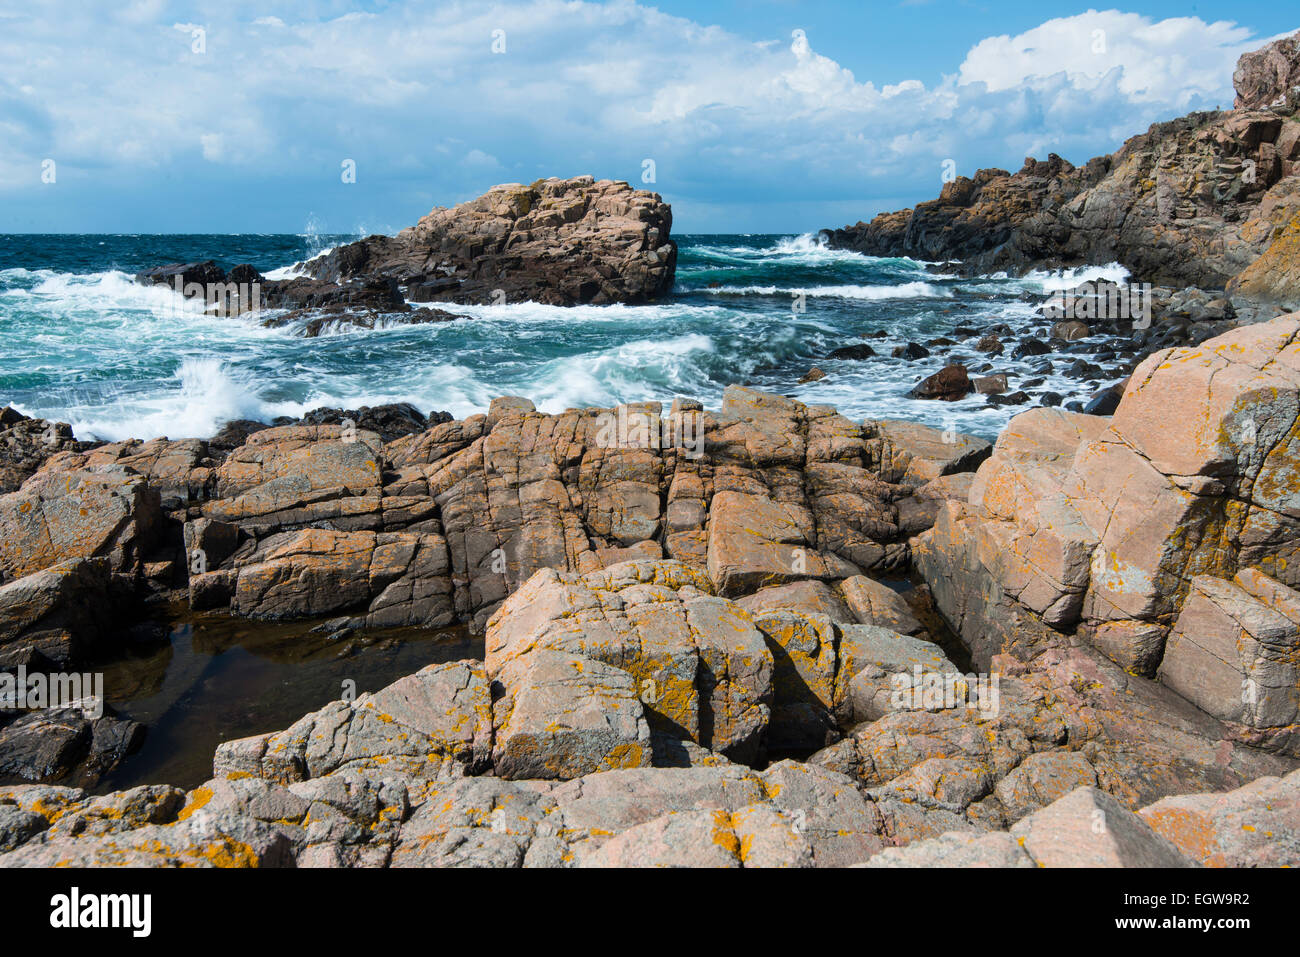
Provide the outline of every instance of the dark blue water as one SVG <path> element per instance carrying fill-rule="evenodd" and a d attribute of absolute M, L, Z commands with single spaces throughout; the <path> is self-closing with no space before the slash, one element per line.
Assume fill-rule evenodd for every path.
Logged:
<path fill-rule="evenodd" d="M 205 437 L 230 419 L 298 415 L 321 405 L 350 407 L 400 401 L 461 416 L 483 410 L 497 394 L 526 395 L 545 411 L 687 395 L 715 407 L 726 384 L 741 383 L 831 405 L 855 417 L 904 417 L 993 436 L 1015 410 L 989 407 L 980 396 L 944 405 L 908 400 L 906 390 L 949 360 L 988 361 L 964 346 L 920 363 L 888 358 L 892 346 L 951 334 L 955 328 L 1025 323 L 1035 304 L 1025 299 L 1087 276 L 964 279 L 940 274 L 913 260 L 872 258 L 823 248 L 810 236 L 679 236 L 679 269 L 674 294 L 656 305 L 561 308 L 531 304 L 456 307 L 472 318 L 451 323 L 405 326 L 396 318 L 384 328 L 304 338 L 297 327 L 267 329 L 251 317 L 215 318 L 198 313 L 168 288 L 136 286 L 133 273 L 160 263 L 212 259 L 227 267 L 248 261 L 271 278 L 290 276 L 294 264 L 352 237 L 273 235 L 142 235 L 0 236 L 0 400 L 32 415 L 68 421 L 81 438 Z M 827 353 L 883 329 L 890 338 L 870 341 L 881 357 L 856 361 L 827 360 Z M 1073 395 L 1084 387 L 1051 378 L 1042 387 Z M 797 384 L 813 364 L 828 374 L 817 383 Z M 1022 371 L 1015 362 L 999 360 L 999 371 Z"/>

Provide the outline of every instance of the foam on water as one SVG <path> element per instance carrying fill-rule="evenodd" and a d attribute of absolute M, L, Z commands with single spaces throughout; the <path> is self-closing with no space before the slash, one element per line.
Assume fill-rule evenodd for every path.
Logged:
<path fill-rule="evenodd" d="M 804 287 L 748 286 L 711 288 L 704 290 L 707 294 L 724 295 L 801 296 L 872 300 L 920 298 L 947 298 L 952 296 L 952 291 L 924 282 L 914 281 L 895 285 L 868 286 L 864 285 L 847 285 Z"/>
<path fill-rule="evenodd" d="M 1126 273 L 1116 265 L 1007 277 L 954 278 L 927 271 L 926 263 L 828 249 L 811 235 L 681 237 L 676 294 L 656 304 L 561 307 L 530 303 L 439 307 L 469 318 L 412 326 L 399 314 L 381 318 L 373 331 L 342 325 L 307 340 L 300 327 L 264 328 L 260 316 L 218 318 L 203 315 L 168 287 L 137 285 L 132 273 L 150 263 L 206 259 L 253 262 L 269 279 L 300 274 L 300 263 L 330 247 L 318 237 L 239 237 L 241 247 L 224 258 L 220 250 L 232 237 L 197 237 L 192 248 L 165 237 L 130 237 L 146 247 L 126 257 L 122 239 L 98 237 L 103 252 L 78 251 L 79 263 L 103 257 L 97 269 L 59 269 L 57 246 L 16 265 L 0 260 L 0 405 L 11 401 L 24 413 L 68 421 L 81 437 L 103 439 L 208 436 L 229 419 L 297 416 L 319 405 L 350 408 L 400 401 L 461 416 L 484 411 L 492 398 L 504 394 L 526 395 L 545 411 L 688 395 L 716 407 L 727 384 L 740 383 L 835 405 L 850 416 L 902 416 L 994 435 L 1017 409 L 986 406 L 982 397 L 950 404 L 915 402 L 904 397 L 917 379 L 938 369 L 942 357 L 916 363 L 890 358 L 892 346 L 948 334 L 959 325 L 1024 324 L 1035 305 L 1022 299 L 1097 278 L 1122 280 Z M 828 360 L 829 352 L 882 329 L 890 337 L 875 344 L 877 358 L 864 361 Z M 819 382 L 799 386 L 796 381 L 814 364 L 829 374 Z M 257 242 L 276 248 L 278 260 L 258 261 Z M 1044 386 L 1070 395 L 1071 384 L 1050 376 Z M 797 293 L 806 297 L 806 311 L 794 313 L 790 303 Z M 1029 366 L 1005 358 L 998 366 L 1024 373 Z"/>
<path fill-rule="evenodd" d="M 296 403 L 269 403 L 260 399 L 258 387 L 245 372 L 236 372 L 217 358 L 187 358 L 182 361 L 170 386 L 139 397 L 120 397 L 113 405 L 83 410 L 84 418 L 73 415 L 74 434 L 112 441 L 144 436 L 206 437 L 216 432 L 226 422 L 238 419 L 268 420 L 280 415 L 300 415 L 304 410 Z"/>

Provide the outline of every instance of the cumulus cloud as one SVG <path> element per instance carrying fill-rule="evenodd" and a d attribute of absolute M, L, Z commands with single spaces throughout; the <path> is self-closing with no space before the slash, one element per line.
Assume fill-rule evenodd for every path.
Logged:
<path fill-rule="evenodd" d="M 410 204 L 461 201 L 498 182 L 586 172 L 640 183 L 643 159 L 654 158 L 658 189 L 679 205 L 679 222 L 690 206 L 818 201 L 838 209 L 850 199 L 934 194 L 945 158 L 967 174 L 980 165 L 1018 165 L 1021 156 L 1055 151 L 1077 161 L 1110 149 L 1154 120 L 1231 101 L 1231 72 L 1238 54 L 1263 42 L 1235 24 L 1180 18 L 1159 21 L 1113 10 L 1051 20 L 1020 35 L 983 38 L 941 81 L 906 80 L 881 87 L 816 51 L 817 37 L 802 33 L 756 42 L 628 0 L 600 4 L 573 0 L 382 4 L 367 12 L 347 12 L 342 3 L 206 2 L 185 5 L 143 0 L 96 20 L 83 9 L 10 15 L 0 40 L 0 188 L 12 198 L 39 184 L 39 159 L 50 155 L 87 182 L 147 193 L 151 183 L 203 183 L 206 176 L 272 185 L 282 206 L 295 197 L 328 220 L 342 158 L 355 158 L 368 207 L 345 213 L 403 226 L 424 211 Z M 202 52 L 195 52 L 194 30 L 203 30 Z"/>
<path fill-rule="evenodd" d="M 1106 86 L 1106 78 L 1117 70 L 1115 88 L 1127 100 L 1176 105 L 1225 94 L 1238 56 L 1260 44 L 1247 29 L 1225 21 L 1207 24 L 1192 16 L 1153 21 L 1138 14 L 1110 10 L 1054 19 L 1014 37 L 1005 35 L 983 39 L 970 50 L 959 71 L 961 84 L 983 83 L 991 91 L 1007 91 L 1036 78 L 1064 74 L 1075 89 L 1094 90 Z"/>

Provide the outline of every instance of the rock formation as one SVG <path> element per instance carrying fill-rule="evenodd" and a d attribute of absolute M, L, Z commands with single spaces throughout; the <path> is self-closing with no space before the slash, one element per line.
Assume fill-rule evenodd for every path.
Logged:
<path fill-rule="evenodd" d="M 970 272 L 1065 267 L 1119 261 L 1141 282 L 1231 290 L 1258 299 L 1300 306 L 1297 247 L 1300 212 L 1300 98 L 1294 94 L 1300 67 L 1296 35 L 1242 57 L 1236 73 L 1237 108 L 1226 112 L 1194 114 L 1152 126 L 1146 133 L 1133 137 L 1112 155 L 1094 158 L 1078 169 L 1054 154 L 1045 163 L 1029 158 L 1017 173 L 990 168 L 945 184 L 939 199 L 842 229 L 825 231 L 831 244 L 878 256 L 906 255 L 928 260 L 958 260 Z"/>
<path fill-rule="evenodd" d="M 416 224 L 392 237 L 375 236 L 337 248 L 305 266 L 319 280 L 340 283 L 363 277 L 372 281 L 393 280 L 405 288 L 409 301 L 476 303 L 531 301 L 561 305 L 647 302 L 670 291 L 675 276 L 676 246 L 670 239 L 672 212 L 657 194 L 631 189 L 627 183 L 582 177 L 497 186 L 479 198 L 452 208 L 436 208 Z"/>
<path fill-rule="evenodd" d="M 0 789 L 0 864 L 367 866 L 494 865 L 936 866 L 1199 866 L 1300 863 L 1294 840 L 1263 841 L 1250 832 L 1294 833 L 1300 788 L 1296 456 L 1300 443 L 1300 317 L 1290 316 L 1151 357 L 1130 381 L 1111 419 L 1040 408 L 1017 417 L 994 445 L 893 420 L 853 422 L 828 409 L 733 386 L 717 413 L 688 400 L 542 415 L 522 398 L 497 399 L 486 414 L 392 437 L 333 422 L 261 428 L 227 454 L 194 442 L 123 443 L 51 456 L 0 508 L 24 546 L 3 553 L 12 582 L 0 589 L 6 653 L 60 646 L 51 633 L 106 640 L 80 612 L 123 588 L 138 595 L 183 587 L 195 607 L 254 618 L 329 616 L 337 629 L 470 622 L 484 632 L 484 658 L 431 666 L 372 694 L 328 704 L 284 730 L 223 743 L 210 781 L 188 791 L 159 784 L 101 796 L 47 782 Z M 77 514 L 87 495 L 113 520 L 60 533 L 59 515 Z M 917 585 L 906 598 L 876 579 L 911 569 Z M 1086 826 L 1098 812 L 1108 823 L 1101 840 Z"/>
<path fill-rule="evenodd" d="M 171 286 L 209 315 L 228 316 L 269 311 L 265 326 L 291 327 L 307 338 L 340 329 L 451 321 L 465 316 L 420 304 L 437 302 L 484 305 L 531 301 L 553 305 L 646 303 L 670 293 L 675 279 L 677 248 L 671 239 L 672 211 L 658 194 L 632 189 L 627 183 L 581 177 L 496 186 L 477 199 L 449 208 L 436 208 L 414 225 L 391 237 L 376 235 L 338 247 L 299 266 L 308 275 L 276 280 L 265 279 L 252 265 L 238 265 L 228 273 L 213 261 L 163 265 L 136 275 L 139 284 Z"/>
<path fill-rule="evenodd" d="M 1133 674 L 1152 676 L 1229 725 L 1235 739 L 1293 754 L 1300 753 L 1297 651 L 1300 647 L 1300 585 L 1295 558 L 1300 542 L 1300 319 L 1293 316 L 1229 332 L 1196 348 L 1161 351 L 1142 363 L 1110 419 L 1040 408 L 1013 419 L 974 480 L 968 502 L 943 502 L 933 529 L 913 542 L 912 554 L 944 615 L 963 636 L 978 662 L 1006 650 L 1028 659 L 1066 635 L 1093 647 Z"/>

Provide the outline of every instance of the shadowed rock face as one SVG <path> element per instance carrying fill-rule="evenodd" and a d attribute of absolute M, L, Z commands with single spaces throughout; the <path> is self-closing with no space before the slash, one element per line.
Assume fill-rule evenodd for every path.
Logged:
<path fill-rule="evenodd" d="M 1288 98 L 1300 79 L 1295 36 L 1243 57 L 1236 72 L 1237 108 L 1228 112 L 1198 113 L 1154 125 L 1110 156 L 1096 157 L 1079 169 L 1054 154 L 1045 163 L 1028 158 L 1020 172 L 986 169 L 946 184 L 938 199 L 827 233 L 830 244 L 882 256 L 906 255 L 929 260 L 959 260 L 971 273 L 1121 262 L 1139 281 L 1220 289 L 1229 284 L 1243 296 L 1300 306 L 1296 226 L 1300 205 L 1300 123 Z"/>
<path fill-rule="evenodd" d="M 647 302 L 669 292 L 675 276 L 676 246 L 670 239 L 671 210 L 656 193 L 634 190 L 625 183 L 583 177 L 496 186 L 482 197 L 449 209 L 438 208 L 394 237 L 375 236 L 339 248 L 307 264 L 308 271 L 319 280 L 338 283 L 364 278 L 374 283 L 384 278 L 405 285 L 410 301 L 474 303 L 533 301 L 557 305 Z"/>

